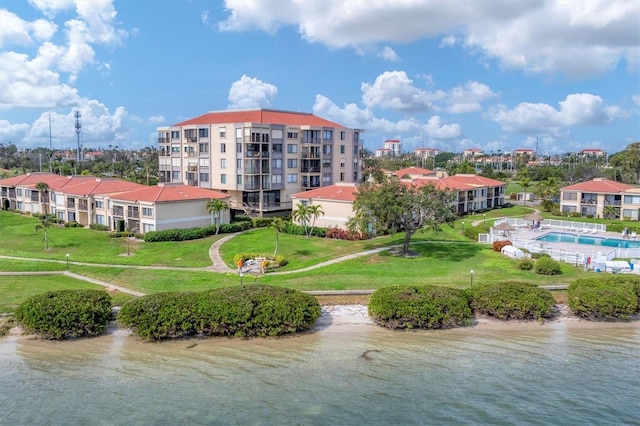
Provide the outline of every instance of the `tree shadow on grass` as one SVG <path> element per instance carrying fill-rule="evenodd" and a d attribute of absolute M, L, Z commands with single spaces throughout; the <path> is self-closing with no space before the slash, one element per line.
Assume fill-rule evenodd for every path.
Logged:
<path fill-rule="evenodd" d="M 479 253 L 485 249 L 481 246 L 476 244 L 462 243 L 459 244 L 448 242 L 443 243 L 433 242 L 421 244 L 411 244 L 410 249 L 420 253 L 420 258 L 429 258 L 439 260 L 444 260 L 456 262 L 466 261 L 471 258 L 475 257 Z"/>

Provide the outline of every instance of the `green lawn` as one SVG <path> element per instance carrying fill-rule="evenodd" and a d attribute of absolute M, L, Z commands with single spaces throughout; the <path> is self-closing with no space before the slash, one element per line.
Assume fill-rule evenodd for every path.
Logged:
<path fill-rule="evenodd" d="M 57 260 L 64 262 L 68 253 L 71 261 L 95 263 L 129 265 L 157 265 L 181 267 L 204 267 L 211 264 L 207 249 L 221 236 L 212 236 L 204 239 L 182 242 L 158 243 L 148 244 L 133 240 L 128 243 L 126 238 L 109 238 L 108 233 L 84 228 L 67 228 L 60 226 L 53 226 L 47 229 L 50 249 L 45 251 L 44 240 L 44 232 L 40 230 L 36 231 L 36 226 L 41 222 L 37 219 L 0 210 L 0 255 Z"/>
<path fill-rule="evenodd" d="M 62 275 L 39 275 L 35 276 L 4 276 L 0 277 L 0 307 L 0 313 L 9 312 L 13 312 L 18 305 L 27 298 L 37 294 L 55 290 L 74 289 L 87 289 L 104 288 L 102 287 Z"/>
<path fill-rule="evenodd" d="M 585 274 L 582 269 L 563 264 L 561 276 L 548 277 L 517 269 L 517 262 L 491 250 L 489 246 L 479 245 L 461 236 L 462 220 L 468 223 L 485 220 L 483 214 L 461 218 L 452 226 L 444 226 L 442 232 L 417 232 L 412 239 L 412 249 L 420 253 L 416 258 L 403 258 L 391 255 L 388 251 L 333 264 L 305 272 L 296 272 L 303 268 L 353 253 L 402 243 L 404 234 L 396 234 L 365 241 L 341 241 L 280 234 L 278 252 L 289 260 L 289 264 L 275 273 L 268 273 L 257 282 L 303 290 L 376 289 L 384 286 L 402 284 L 426 284 L 443 285 L 463 288 L 470 285 L 470 270 L 474 269 L 474 284 L 511 279 L 523 280 L 541 285 L 567 283 Z M 51 227 L 49 233 L 51 250 L 44 250 L 42 231 L 35 232 L 36 219 L 0 211 L 0 254 L 4 255 L 57 261 L 43 262 L 0 259 L 0 271 L 65 270 L 65 255 L 69 252 L 71 262 L 95 263 L 91 266 L 70 264 L 72 272 L 147 293 L 178 290 L 195 291 L 240 284 L 240 278 L 236 273 L 221 274 L 204 271 L 182 270 L 157 270 L 125 268 L 121 265 L 184 267 L 203 267 L 211 264 L 208 254 L 209 246 L 221 236 L 185 242 L 150 243 L 137 242 L 129 247 L 133 256 L 121 256 L 127 252 L 126 240 L 108 238 L 106 233 L 83 228 Z M 73 286 L 95 287 L 63 276 L 47 277 L 1 276 L 0 299 L 7 309 L 36 292 Z M 222 246 L 221 254 L 226 263 L 232 267 L 234 254 L 248 252 L 272 254 L 275 247 L 275 230 L 265 227 L 237 235 Z M 498 217 L 525 215 L 531 208 L 517 206 L 486 212 L 487 223 Z M 253 276 L 243 276 L 243 283 L 254 283 Z"/>

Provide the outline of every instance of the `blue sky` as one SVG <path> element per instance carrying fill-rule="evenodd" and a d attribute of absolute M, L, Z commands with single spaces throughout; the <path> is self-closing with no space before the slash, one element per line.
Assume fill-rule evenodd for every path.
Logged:
<path fill-rule="evenodd" d="M 425 146 L 458 153 L 467 148 L 507 152 L 517 148 L 537 148 L 540 153 L 561 153 L 596 147 L 615 154 L 640 137 L 640 4 L 637 0 L 582 1 L 496 0 L 489 2 L 453 2 L 449 0 L 244 0 L 211 1 L 197 0 L 0 0 L 0 142 L 25 147 L 49 146 L 49 116 L 53 147 L 75 147 L 74 110 L 82 112 L 82 143 L 87 149 L 115 146 L 126 148 L 155 146 L 157 127 L 174 124 L 210 111 L 260 107 L 313 113 L 349 127 L 364 129 L 365 148 L 376 150 L 387 139 L 401 139 L 404 152 Z"/>

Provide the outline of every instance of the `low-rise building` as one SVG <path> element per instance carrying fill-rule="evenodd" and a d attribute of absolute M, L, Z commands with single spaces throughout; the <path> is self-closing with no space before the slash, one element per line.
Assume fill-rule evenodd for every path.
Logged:
<path fill-rule="evenodd" d="M 562 213 L 568 214 L 577 212 L 582 216 L 590 216 L 600 218 L 611 218 L 631 220 L 639 220 L 640 202 L 640 188 L 630 185 L 603 178 L 597 178 L 587 182 L 583 182 L 561 188 L 560 207 Z"/>

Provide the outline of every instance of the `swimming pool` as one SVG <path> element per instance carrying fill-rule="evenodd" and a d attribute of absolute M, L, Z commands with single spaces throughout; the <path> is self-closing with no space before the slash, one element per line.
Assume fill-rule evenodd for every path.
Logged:
<path fill-rule="evenodd" d="M 551 232 L 536 239 L 537 241 L 571 243 L 589 245 L 596 245 L 621 248 L 640 248 L 640 241 L 629 240 L 621 239 L 603 238 L 570 234 L 567 233 Z"/>

